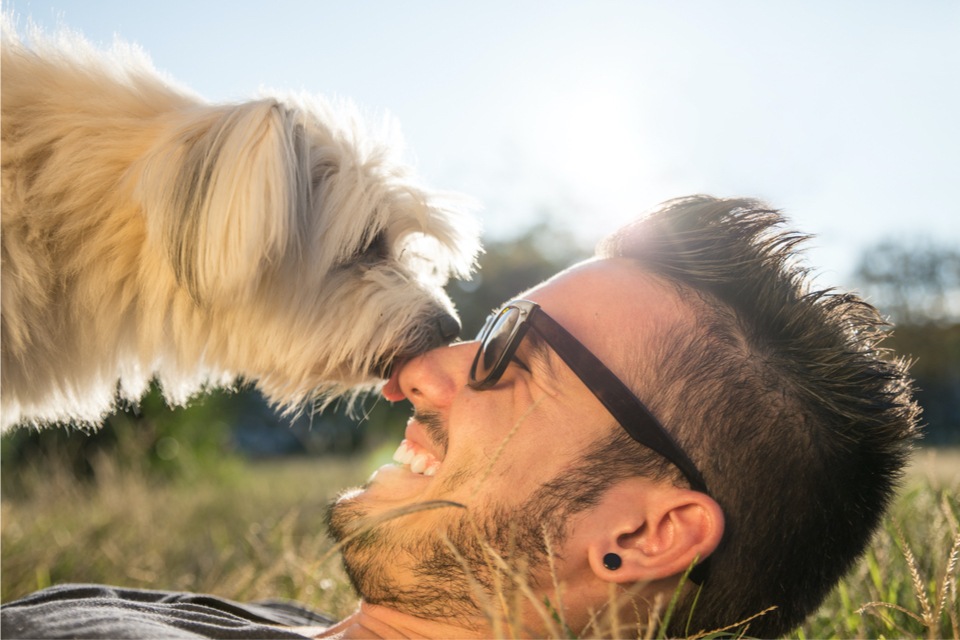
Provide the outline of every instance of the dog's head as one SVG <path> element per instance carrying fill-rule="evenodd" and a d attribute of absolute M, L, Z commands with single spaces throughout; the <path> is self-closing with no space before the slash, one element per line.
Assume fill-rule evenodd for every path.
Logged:
<path fill-rule="evenodd" d="M 146 218 L 148 245 L 158 269 L 167 269 L 177 285 L 168 321 L 181 355 L 200 356 L 212 370 L 254 379 L 272 400 L 288 405 L 377 383 L 395 358 L 416 354 L 451 341 L 460 332 L 456 314 L 442 288 L 448 277 L 468 275 L 479 250 L 477 222 L 467 213 L 473 204 L 464 198 L 425 189 L 415 180 L 411 168 L 400 160 L 398 142 L 369 132 L 352 106 L 298 98 L 270 99 L 233 106 L 202 106 L 169 114 L 155 145 L 131 174 L 134 191 Z"/>

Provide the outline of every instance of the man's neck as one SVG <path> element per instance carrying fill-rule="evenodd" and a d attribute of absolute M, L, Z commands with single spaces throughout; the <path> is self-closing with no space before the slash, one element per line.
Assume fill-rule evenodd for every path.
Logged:
<path fill-rule="evenodd" d="M 490 637 L 490 630 L 484 626 L 476 629 L 444 621 L 428 620 L 402 613 L 388 607 L 361 602 L 360 609 L 354 614 L 316 637 L 338 639 L 446 638 L 481 638 Z"/>

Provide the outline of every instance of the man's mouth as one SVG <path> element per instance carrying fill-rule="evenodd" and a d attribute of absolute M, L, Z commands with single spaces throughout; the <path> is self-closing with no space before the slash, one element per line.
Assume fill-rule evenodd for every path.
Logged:
<path fill-rule="evenodd" d="M 408 465 L 411 472 L 427 476 L 431 476 L 435 475 L 440 465 L 440 461 L 416 443 L 405 439 L 400 444 L 393 457 L 393 460 L 403 465 Z"/>

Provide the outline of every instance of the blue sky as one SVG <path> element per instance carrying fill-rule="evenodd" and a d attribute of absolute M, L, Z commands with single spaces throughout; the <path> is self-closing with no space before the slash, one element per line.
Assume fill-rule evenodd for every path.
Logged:
<path fill-rule="evenodd" d="M 859 251 L 885 237 L 929 236 L 960 246 L 960 205 L 955 194 L 960 171 L 960 3 L 954 1 L 898 2 L 505 2 L 311 2 L 290 0 L 210 2 L 15 1 L 3 7 L 50 30 L 63 24 L 108 45 L 115 37 L 140 44 L 161 70 L 212 101 L 253 98 L 262 87 L 350 98 L 371 114 L 389 112 L 400 121 L 412 157 L 430 185 L 467 192 L 484 202 L 483 224 L 490 237 L 508 237 L 548 215 L 554 224 L 569 227 L 588 245 L 636 213 L 666 199 L 692 193 L 757 196 L 784 210 L 800 230 L 818 235 L 810 255 L 825 284 L 856 285 L 851 276 Z"/>

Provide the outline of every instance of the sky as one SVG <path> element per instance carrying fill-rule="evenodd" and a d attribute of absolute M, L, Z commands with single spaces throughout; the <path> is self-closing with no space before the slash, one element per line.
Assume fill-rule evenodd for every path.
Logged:
<path fill-rule="evenodd" d="M 484 204 L 480 215 L 487 239 L 509 238 L 544 220 L 572 231 L 586 247 L 632 217 L 666 199 L 695 193 L 761 198 L 783 211 L 800 231 L 816 235 L 808 256 L 822 284 L 856 288 L 853 272 L 862 251 L 886 238 L 928 237 L 960 247 L 960 201 L 955 195 L 960 169 L 960 5 L 957 1 L 882 2 L 549 1 L 428 2 L 264 0 L 134 2 L 85 0 L 13 1 L 2 6 L 18 15 L 21 27 L 30 19 L 48 31 L 64 25 L 107 47 L 117 38 L 140 45 L 161 71 L 213 102 L 254 99 L 263 88 L 349 98 L 376 119 L 388 112 L 400 122 L 410 157 L 429 186 L 465 192 Z"/>

